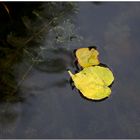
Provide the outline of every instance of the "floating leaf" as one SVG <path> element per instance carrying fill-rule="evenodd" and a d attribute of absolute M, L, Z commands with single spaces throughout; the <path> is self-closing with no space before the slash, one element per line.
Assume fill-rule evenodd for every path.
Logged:
<path fill-rule="evenodd" d="M 87 48 L 79 48 L 81 49 L 77 49 L 76 52 L 76 56 L 78 60 L 78 62 L 84 69 L 84 67 L 88 67 L 94 65 L 98 65 L 100 63 L 98 59 L 99 52 L 95 49 L 93 48 L 91 49 Z"/>
<path fill-rule="evenodd" d="M 80 91 L 86 98 L 95 100 L 99 100 L 103 99 L 107 97 L 111 94 L 111 90 L 108 86 L 113 82 L 114 78 L 112 72 L 107 68 L 99 66 L 90 66 L 92 67 L 87 67 L 85 68 L 81 71 L 79 73 L 73 74 L 69 71 L 68 71 L 71 77 L 74 82 L 74 84 L 76 87 L 76 88 L 80 90 Z"/>
<path fill-rule="evenodd" d="M 113 73 L 109 70 L 111 69 L 100 66 L 97 66 L 93 67 L 94 74 L 95 72 L 104 82 L 106 86 L 107 86 L 111 85 L 114 80 L 114 78 Z"/>

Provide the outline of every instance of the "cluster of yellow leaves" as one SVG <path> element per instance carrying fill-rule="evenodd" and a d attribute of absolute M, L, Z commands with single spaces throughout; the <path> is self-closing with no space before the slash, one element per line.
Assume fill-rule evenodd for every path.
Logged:
<path fill-rule="evenodd" d="M 96 66 L 100 63 L 98 59 L 99 52 L 97 50 L 93 49 L 89 50 L 88 48 L 81 48 L 76 51 L 76 56 L 78 60 L 78 62 L 83 68 L 83 70 L 75 74 L 73 74 L 69 71 L 68 71 L 71 77 L 74 82 L 74 86 L 75 85 L 77 89 L 81 90 L 80 91 L 86 98 L 95 100 L 99 100 L 103 99 L 107 97 L 111 94 L 111 90 L 108 86 L 114 81 L 114 77 L 112 72 L 111 72 L 109 68 L 104 67 L 100 66 Z"/>

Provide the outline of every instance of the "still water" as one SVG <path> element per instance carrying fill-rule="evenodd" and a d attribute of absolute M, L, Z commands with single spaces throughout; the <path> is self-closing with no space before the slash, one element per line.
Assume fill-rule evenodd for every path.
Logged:
<path fill-rule="evenodd" d="M 104 2 L 100 3 L 82 2 L 77 4 L 78 12 L 70 17 L 72 21 L 72 25 L 67 21 L 70 19 L 65 19 L 65 22 L 62 21 L 63 27 L 65 27 L 65 37 L 71 33 L 68 27 L 72 28 L 78 36 L 78 41 L 68 42 L 65 44 L 56 46 L 50 41 L 53 36 L 53 32 L 50 31 L 46 36 L 46 40 L 41 47 L 43 47 L 42 56 L 46 61 L 32 68 L 28 75 L 20 86 L 20 91 L 27 96 L 25 101 L 17 103 L 4 103 L 0 104 L 0 138 L 140 138 L 140 108 L 139 110 L 140 102 L 140 88 L 139 84 L 140 76 L 139 72 L 140 68 L 139 64 L 140 50 L 139 43 L 140 45 L 140 32 L 139 28 L 140 22 L 140 3 L 116 3 Z M 107 99 L 100 102 L 93 102 L 85 99 L 80 96 L 79 92 L 75 89 L 72 90 L 69 80 L 69 76 L 66 69 L 70 69 L 74 72 L 75 70 L 73 52 L 76 48 L 83 47 L 88 47 L 90 46 L 96 46 L 100 53 L 100 58 L 101 62 L 108 65 L 112 70 L 115 77 L 115 81 L 112 87 L 112 95 Z M 24 71 L 23 65 L 19 63 L 19 69 Z"/>

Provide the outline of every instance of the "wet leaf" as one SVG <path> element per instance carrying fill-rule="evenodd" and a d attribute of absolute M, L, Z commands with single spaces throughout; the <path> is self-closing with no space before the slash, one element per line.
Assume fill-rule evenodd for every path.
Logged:
<path fill-rule="evenodd" d="M 27 41 L 28 38 L 27 37 L 23 38 L 24 37 L 18 37 L 13 34 L 13 33 L 9 33 L 11 34 L 7 35 L 7 42 L 11 45 L 15 47 L 23 47 L 24 46 L 26 41 Z"/>
<path fill-rule="evenodd" d="M 99 66 L 90 66 L 92 67 L 87 67 L 85 68 L 81 71 L 79 73 L 73 74 L 69 71 L 68 71 L 71 77 L 74 82 L 74 84 L 76 87 L 76 88 L 80 90 L 80 91 L 83 95 L 84 96 L 89 99 L 95 100 L 99 100 L 103 99 L 107 97 L 111 94 L 111 90 L 108 86 L 113 82 L 114 78 L 114 77 L 111 71 L 107 68 Z"/>
<path fill-rule="evenodd" d="M 94 65 L 98 65 L 100 63 L 98 57 L 99 53 L 96 49 L 92 48 L 93 49 L 85 48 L 79 48 L 81 49 L 77 49 L 76 54 L 77 60 L 78 58 L 78 62 L 84 69 L 84 67 L 88 67 Z"/>
<path fill-rule="evenodd" d="M 106 86 L 107 86 L 111 85 L 114 80 L 114 77 L 112 72 L 111 72 L 109 68 L 107 68 L 100 66 L 95 66 L 94 68 L 93 66 L 93 71 L 102 79 Z"/>

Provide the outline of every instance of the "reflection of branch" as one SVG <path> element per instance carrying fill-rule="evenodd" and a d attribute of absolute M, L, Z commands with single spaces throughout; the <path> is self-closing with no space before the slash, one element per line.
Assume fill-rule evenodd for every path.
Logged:
<path fill-rule="evenodd" d="M 37 36 L 41 33 L 46 29 L 50 26 L 48 25 L 50 25 L 54 22 L 53 21 L 57 19 L 58 17 L 56 18 L 55 16 L 50 22 L 42 27 L 41 30 L 37 32 L 32 36 L 28 39 L 26 40 L 22 47 L 21 47 L 16 51 L 20 51 L 18 50 L 23 49 L 23 47 L 29 43 L 31 41 Z M 32 69 L 34 65 L 36 62 L 37 61 L 33 61 L 33 62 L 24 74 L 21 79 L 18 83 L 16 88 L 15 89 L 12 93 L 12 94 L 16 93 L 19 87 L 25 79 L 29 73 Z M 39 55 L 35 58 L 36 60 L 39 59 L 39 58 L 41 51 L 37 54 Z M 59 16 L 60 17 L 59 18 L 65 14 L 64 12 L 61 12 Z"/>
<path fill-rule="evenodd" d="M 18 84 L 17 85 L 17 86 L 13 92 L 12 93 L 12 94 L 16 93 L 19 87 L 25 79 L 29 73 L 32 69 L 36 61 L 33 61 L 33 62 L 30 66 L 22 77 Z M 48 28 L 48 26 L 52 23 L 54 19 L 52 19 L 48 24 L 43 27 L 40 31 L 36 33 L 28 39 L 26 40 L 22 48 L 37 36 L 47 28 Z M 38 59 L 40 54 L 40 52 L 37 57 L 34 59 Z M 21 49 L 21 48 L 20 47 L 20 49 Z"/>
<path fill-rule="evenodd" d="M 51 26 L 51 22 L 52 23 L 54 19 L 53 19 L 46 25 L 43 26 L 45 27 L 42 27 L 40 31 L 36 33 L 28 39 L 26 40 L 23 46 L 24 46 L 34 39 L 34 38 L 44 31 L 50 24 Z"/>
<path fill-rule="evenodd" d="M 28 39 L 26 40 L 23 46 L 24 46 L 34 39 L 34 38 L 44 31 L 47 27 L 53 23 L 53 21 L 55 21 L 58 17 L 54 17 L 48 24 L 43 26 L 40 31 L 39 31 L 32 36 Z M 63 15 L 66 13 L 62 12 L 60 13 L 59 18 L 63 16 Z"/>
<path fill-rule="evenodd" d="M 9 9 L 6 4 L 2 2 L 3 3 L 1 3 L 8 14 L 9 17 L 11 18 Z"/>

